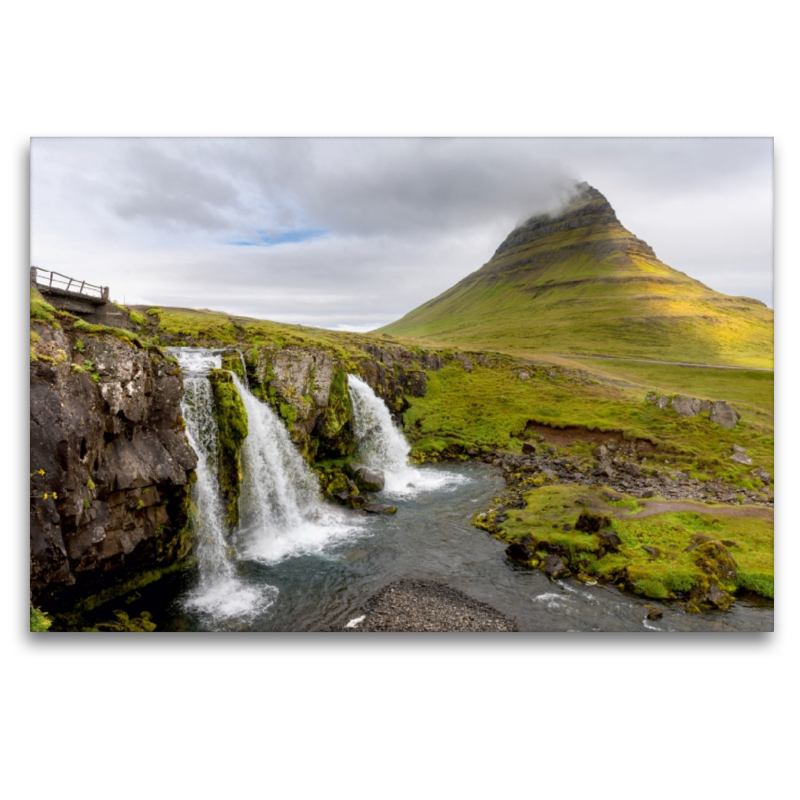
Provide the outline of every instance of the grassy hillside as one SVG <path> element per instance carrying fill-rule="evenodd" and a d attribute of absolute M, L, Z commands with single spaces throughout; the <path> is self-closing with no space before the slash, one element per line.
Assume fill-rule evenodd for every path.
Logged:
<path fill-rule="evenodd" d="M 440 452 L 452 443 L 480 448 L 497 444 L 503 451 L 520 452 L 526 427 L 532 422 L 560 429 L 577 426 L 600 431 L 618 431 L 628 440 L 643 439 L 657 446 L 657 453 L 650 459 L 705 481 L 712 477 L 749 489 L 759 486 L 747 469 L 728 459 L 734 443 L 747 449 L 755 464 L 773 473 L 773 425 L 771 401 L 772 373 L 740 371 L 740 390 L 735 405 L 743 417 L 732 431 L 708 422 L 708 413 L 692 418 L 681 417 L 672 409 L 662 410 L 644 401 L 645 387 L 667 386 L 667 382 L 619 385 L 592 374 L 573 370 L 526 367 L 531 379 L 522 382 L 517 376 L 520 364 L 512 361 L 489 366 L 475 366 L 471 374 L 455 363 L 428 374 L 428 390 L 425 397 L 414 399 L 404 418 L 406 431 L 416 450 L 423 454 Z M 713 379 L 723 371 L 707 370 L 708 376 L 700 396 L 714 399 L 724 397 L 725 381 L 717 385 Z"/>
<path fill-rule="evenodd" d="M 773 363 L 773 312 L 757 300 L 720 294 L 659 261 L 650 247 L 622 227 L 604 196 L 586 185 L 579 195 L 558 217 L 536 217 L 511 233 L 488 263 L 442 294 L 379 331 L 425 342 L 478 349 L 490 349 L 522 355 L 549 353 L 616 356 L 770 368 Z"/>
<path fill-rule="evenodd" d="M 458 359 L 446 359 L 451 350 L 438 348 L 446 363 L 440 371 L 427 370 L 428 388 L 425 397 L 407 399 L 410 405 L 403 420 L 406 433 L 420 457 L 434 457 L 451 445 L 483 448 L 495 446 L 505 451 L 520 452 L 523 432 L 529 421 L 558 428 L 577 426 L 604 431 L 619 431 L 630 439 L 646 439 L 659 447 L 655 461 L 665 460 L 693 475 L 719 478 L 741 486 L 755 485 L 750 473 L 727 459 L 733 443 L 746 447 L 760 466 L 773 471 L 773 376 L 770 371 L 702 369 L 626 362 L 555 359 L 546 364 L 532 364 L 512 356 L 493 355 L 485 365 L 476 363 L 469 373 Z M 338 332 L 234 316 L 214 311 L 171 308 L 155 308 L 133 312 L 142 324 L 139 334 L 160 344 L 251 347 L 265 345 L 322 347 L 353 365 L 365 357 L 363 345 L 422 349 L 415 340 L 382 335 Z M 682 393 L 710 400 L 726 399 L 743 415 L 733 431 L 708 423 L 707 413 L 695 418 L 681 418 L 671 409 L 663 411 L 644 401 L 645 393 L 653 390 L 667 395 Z M 521 369 L 531 376 L 526 382 L 519 379 Z"/>

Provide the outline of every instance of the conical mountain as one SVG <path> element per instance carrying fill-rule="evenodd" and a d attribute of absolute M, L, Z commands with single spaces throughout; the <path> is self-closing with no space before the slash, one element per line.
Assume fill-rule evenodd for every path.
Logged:
<path fill-rule="evenodd" d="M 721 294 L 659 261 L 652 248 L 623 227 L 605 196 L 586 183 L 578 184 L 574 198 L 556 214 L 535 216 L 509 234 L 488 263 L 451 288 L 379 331 L 441 344 L 521 353 L 612 356 L 698 363 L 769 367 L 773 365 L 773 312 L 758 300 Z"/>

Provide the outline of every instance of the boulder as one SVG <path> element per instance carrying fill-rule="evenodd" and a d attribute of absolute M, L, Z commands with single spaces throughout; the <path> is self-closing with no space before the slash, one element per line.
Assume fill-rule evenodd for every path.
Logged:
<path fill-rule="evenodd" d="M 734 452 L 729 458 L 737 463 L 746 465 L 750 465 L 753 463 L 752 459 L 746 452 L 743 448 L 734 445 Z"/>
<path fill-rule="evenodd" d="M 608 516 L 597 514 L 584 509 L 581 512 L 575 524 L 576 530 L 588 533 L 596 533 L 604 528 L 610 527 L 611 521 Z"/>
<path fill-rule="evenodd" d="M 523 370 L 518 373 L 518 377 L 520 381 L 528 381 L 530 378 L 530 374 L 526 371 Z"/>
<path fill-rule="evenodd" d="M 755 477 L 762 481 L 765 486 L 768 486 L 771 481 L 772 477 L 770 473 L 769 473 L 761 467 L 759 467 L 751 472 Z"/>
<path fill-rule="evenodd" d="M 663 617 L 663 611 L 655 606 L 649 605 L 645 605 L 648 611 L 647 615 L 647 619 L 654 620 L 659 619 Z"/>
<path fill-rule="evenodd" d="M 566 576 L 571 573 L 564 563 L 561 557 L 555 554 L 551 554 L 547 556 L 542 565 L 542 570 L 552 578 L 557 578 Z"/>
<path fill-rule="evenodd" d="M 519 541 L 511 544 L 505 550 L 506 555 L 510 560 L 517 561 L 530 561 L 536 559 L 535 546 L 535 542 L 529 533 Z"/>
<path fill-rule="evenodd" d="M 605 445 L 600 445 L 594 449 L 593 454 L 597 459 L 602 460 L 606 459 L 609 453 L 608 449 Z"/>
<path fill-rule="evenodd" d="M 610 530 L 601 530 L 596 534 L 599 542 L 603 550 L 607 552 L 617 552 L 622 542 L 619 536 Z"/>
<path fill-rule="evenodd" d="M 663 410 L 668 407 L 670 402 L 668 397 L 662 395 L 656 400 L 655 404 L 657 407 Z"/>
<path fill-rule="evenodd" d="M 397 510 L 397 506 L 393 506 L 369 503 L 363 506 L 364 511 L 371 514 L 386 514 L 388 515 L 395 514 Z"/>
<path fill-rule="evenodd" d="M 728 429 L 734 428 L 740 417 L 737 411 L 724 401 L 716 401 L 711 406 L 709 419 L 716 424 L 720 425 Z"/>
<path fill-rule="evenodd" d="M 522 453 L 527 455 L 536 454 L 536 449 L 534 444 L 525 441 L 522 445 Z"/>
<path fill-rule="evenodd" d="M 360 466 L 354 470 L 354 482 L 360 491 L 370 491 L 375 492 L 383 490 L 385 485 L 385 476 L 382 470 L 369 468 L 365 466 Z"/>
<path fill-rule="evenodd" d="M 672 407 L 680 416 L 689 417 L 697 416 L 701 411 L 701 403 L 700 399 L 679 395 L 672 399 Z"/>

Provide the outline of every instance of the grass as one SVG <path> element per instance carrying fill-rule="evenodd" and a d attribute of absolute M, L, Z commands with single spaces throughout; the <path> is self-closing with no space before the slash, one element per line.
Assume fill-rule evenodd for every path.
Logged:
<path fill-rule="evenodd" d="M 618 223 L 603 222 L 587 227 L 555 232 L 497 253 L 486 265 L 437 297 L 378 331 L 411 338 L 426 344 L 497 350 L 521 356 L 544 354 L 602 355 L 771 368 L 773 361 L 773 312 L 758 301 L 723 295 L 674 270 L 638 248 L 633 237 Z"/>
<path fill-rule="evenodd" d="M 36 288 L 30 287 L 30 317 L 31 321 L 37 321 L 47 323 L 59 328 L 58 320 L 59 312 L 50 304 L 45 301 Z"/>
<path fill-rule="evenodd" d="M 578 358 L 561 362 L 572 367 L 588 369 L 599 375 L 633 382 L 646 391 L 651 389 L 663 394 L 682 394 L 712 400 L 722 399 L 732 404 L 739 410 L 772 418 L 774 406 L 774 374 L 770 371 L 706 369 L 702 368 L 642 363 L 630 361 L 582 361 Z"/>
<path fill-rule="evenodd" d="M 521 436 L 529 420 L 557 427 L 584 426 L 591 430 L 617 430 L 630 439 L 646 439 L 660 448 L 651 460 L 656 467 L 682 470 L 703 481 L 715 477 L 743 488 L 756 488 L 760 485 L 749 472 L 758 465 L 773 473 L 772 374 L 745 370 L 732 372 L 616 362 L 579 362 L 580 370 L 524 363 L 511 356 L 497 356 L 495 367 L 476 366 L 470 374 L 452 360 L 441 371 L 427 371 L 428 389 L 424 398 L 410 398 L 403 424 L 416 453 L 424 457 L 438 454 L 453 445 L 462 450 L 474 447 L 484 451 L 493 447 L 518 453 L 522 444 Z M 222 312 L 161 307 L 147 310 L 151 328 L 140 336 L 168 334 L 179 345 L 188 343 L 237 347 L 245 352 L 262 347 L 315 347 L 329 351 L 348 371 L 359 372 L 359 365 L 369 358 L 363 347 L 401 345 L 419 354 L 425 350 L 418 342 L 382 335 L 339 332 L 232 316 Z M 663 411 L 642 400 L 650 388 L 669 394 L 684 392 L 711 399 L 727 399 L 743 414 L 740 422 L 732 432 L 709 422 L 707 413 L 696 418 L 681 418 L 671 409 Z M 755 462 L 748 469 L 728 460 L 734 443 L 746 448 Z M 532 376 L 528 382 L 520 381 L 516 373 L 523 368 Z M 293 409 L 285 408 L 282 415 L 290 423 Z"/>
<path fill-rule="evenodd" d="M 415 450 L 424 453 L 439 452 L 453 442 L 464 447 L 488 448 L 494 445 L 512 452 L 521 451 L 523 432 L 528 422 L 533 421 L 555 427 L 582 426 L 592 430 L 620 431 L 626 439 L 645 439 L 658 446 L 658 452 L 649 460 L 655 465 L 718 478 L 745 488 L 756 488 L 758 484 L 750 473 L 757 465 L 773 472 L 773 436 L 771 426 L 755 415 L 745 415 L 734 430 L 728 430 L 710 422 L 707 413 L 694 418 L 682 418 L 671 409 L 661 410 L 641 399 L 643 395 L 609 383 L 589 380 L 578 372 L 527 366 L 530 380 L 522 382 L 511 368 L 518 365 L 511 362 L 497 367 L 477 366 L 468 374 L 458 363 L 428 374 L 428 389 L 425 397 L 415 399 L 404 417 L 405 428 Z M 745 447 L 755 463 L 745 468 L 728 459 L 734 444 Z"/>
<path fill-rule="evenodd" d="M 669 599 L 689 592 L 708 580 L 707 561 L 702 542 L 702 537 L 721 542 L 736 564 L 736 581 L 727 588 L 732 592 L 751 591 L 769 598 L 774 598 L 773 524 L 771 519 L 759 517 L 731 517 L 719 513 L 720 506 L 697 504 L 704 512 L 670 511 L 640 518 L 630 518 L 630 513 L 640 502 L 627 496 L 623 503 L 607 501 L 601 491 L 581 486 L 560 484 L 540 487 L 525 493 L 525 509 L 508 511 L 509 519 L 500 526 L 501 536 L 511 542 L 530 534 L 538 542 L 546 542 L 562 549 L 573 566 L 588 576 L 608 581 L 618 581 L 624 569 L 627 587 L 647 597 Z M 598 540 L 596 535 L 575 531 L 574 526 L 583 508 L 611 516 L 613 530 L 621 540 L 618 553 L 608 552 L 598 557 Z M 656 558 L 642 547 L 656 548 L 659 552 Z M 572 530 L 564 531 L 564 525 L 572 525 Z"/>

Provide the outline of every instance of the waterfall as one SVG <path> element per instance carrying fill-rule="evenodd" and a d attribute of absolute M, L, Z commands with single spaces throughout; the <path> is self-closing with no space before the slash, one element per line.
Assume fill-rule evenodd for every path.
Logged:
<path fill-rule="evenodd" d="M 351 373 L 348 379 L 357 443 L 357 459 L 370 468 L 383 470 L 385 477 L 385 492 L 394 495 L 413 495 L 423 491 L 441 489 L 467 480 L 461 476 L 443 471 L 432 472 L 413 467 L 408 464 L 410 448 L 402 433 L 394 424 L 387 407 L 366 382 Z"/>
<path fill-rule="evenodd" d="M 235 534 L 241 552 L 248 558 L 269 563 L 291 556 L 320 551 L 324 546 L 361 530 L 362 523 L 342 510 L 322 503 L 316 478 L 293 443 L 283 423 L 271 407 L 258 400 L 234 374 L 233 379 L 248 414 L 248 433 L 242 452 L 244 478 L 239 504 L 241 523 Z"/>
<path fill-rule="evenodd" d="M 221 367 L 221 354 L 210 351 L 191 348 L 176 348 L 169 351 L 177 357 L 184 376 L 184 393 L 181 403 L 189 443 L 197 455 L 196 481 L 191 488 L 191 499 L 197 510 L 193 520 L 195 528 L 195 547 L 199 576 L 198 584 L 190 593 L 186 601 L 187 608 L 209 614 L 214 617 L 248 617 L 269 607 L 277 595 L 277 588 L 263 585 L 257 589 L 246 586 L 237 577 L 226 536 L 223 507 L 218 482 L 217 427 L 211 383 L 207 377 L 209 369 Z"/>
<path fill-rule="evenodd" d="M 243 354 L 241 350 L 237 350 L 241 362 L 243 374 L 243 380 L 245 387 L 249 390 L 249 380 L 247 374 L 247 366 Z"/>

